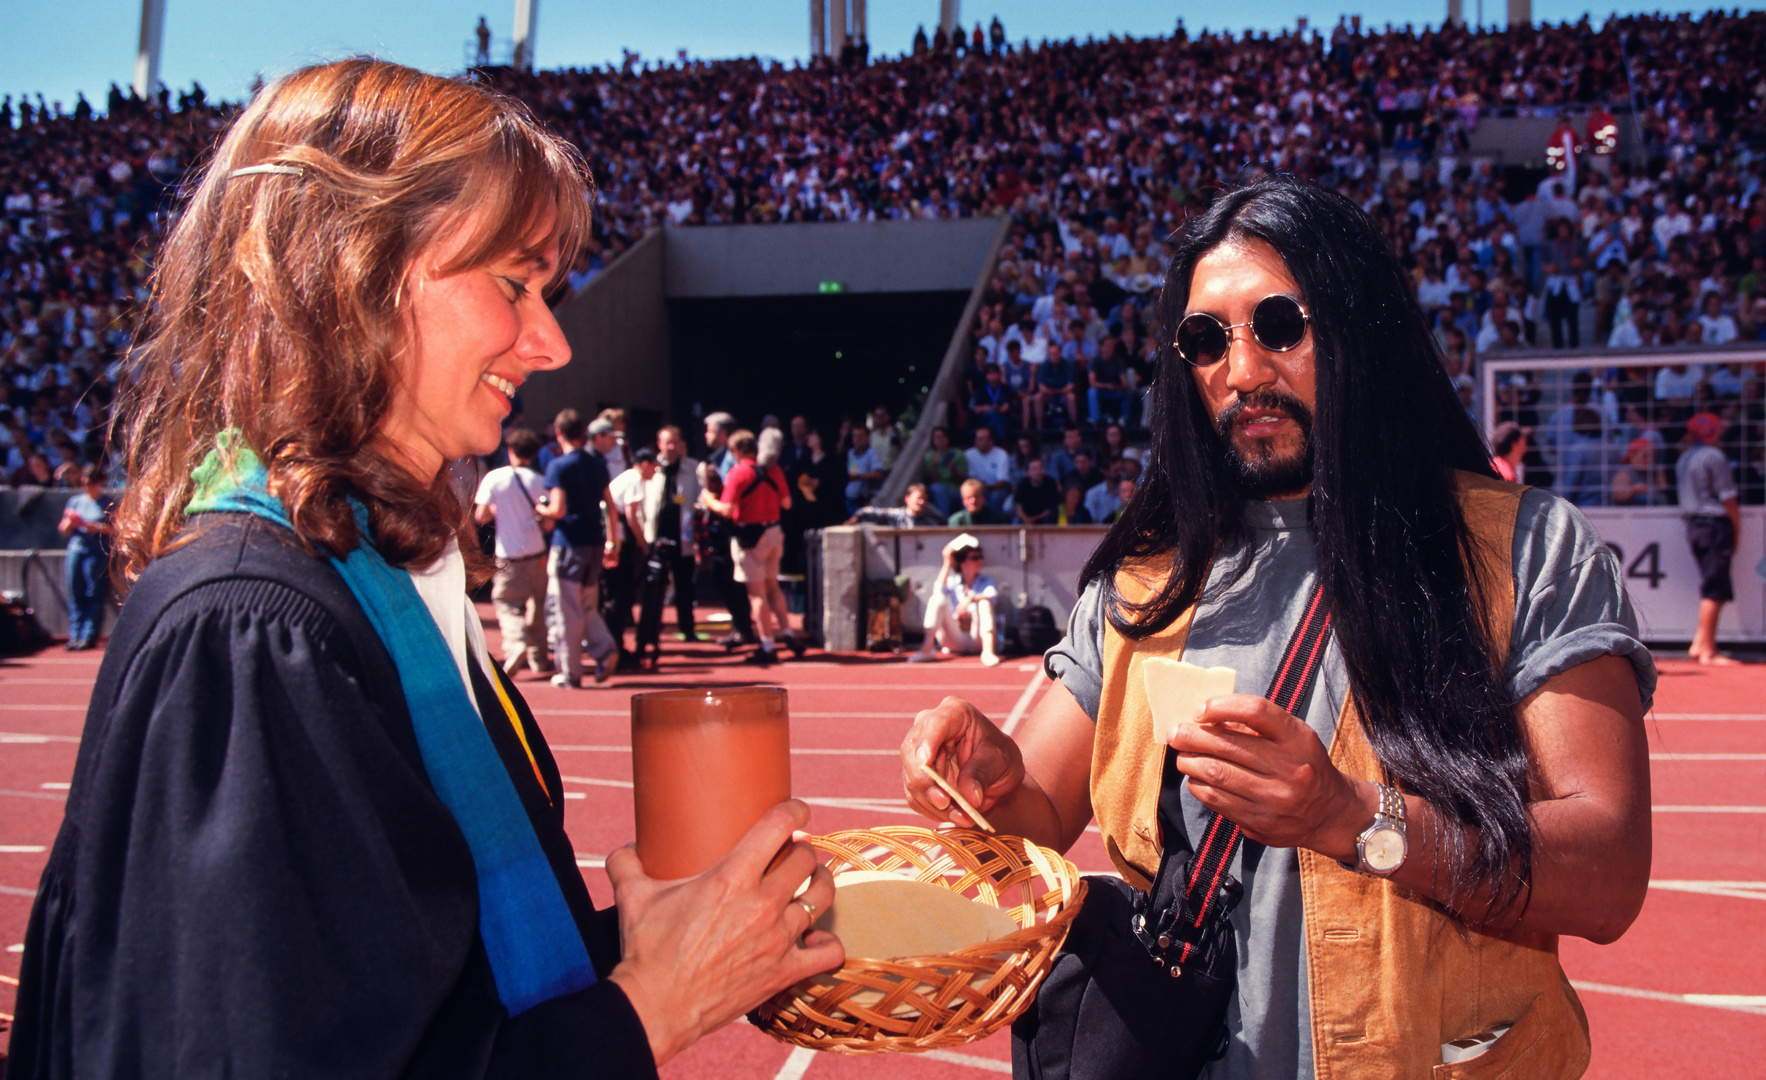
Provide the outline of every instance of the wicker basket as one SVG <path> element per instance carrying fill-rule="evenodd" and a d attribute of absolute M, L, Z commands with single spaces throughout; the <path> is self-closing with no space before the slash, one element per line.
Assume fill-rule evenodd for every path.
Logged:
<path fill-rule="evenodd" d="M 957 1046 L 985 1037 L 1009 1025 L 1030 1005 L 1078 910 L 1087 887 L 1074 866 L 1058 854 L 1018 838 L 965 829 L 936 831 L 912 826 L 891 826 L 811 837 L 807 842 L 827 856 L 831 873 L 864 870 L 895 872 L 944 886 L 972 900 L 1002 909 L 1023 928 L 1006 938 L 971 946 L 945 956 L 906 957 L 887 960 L 850 957 L 839 971 L 797 984 L 762 1005 L 750 1019 L 778 1040 L 814 1049 L 845 1053 L 918 1052 Z"/>

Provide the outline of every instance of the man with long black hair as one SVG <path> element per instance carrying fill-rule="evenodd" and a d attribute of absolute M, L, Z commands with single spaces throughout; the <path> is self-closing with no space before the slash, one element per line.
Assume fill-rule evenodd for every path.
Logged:
<path fill-rule="evenodd" d="M 1476 1037 L 1517 1076 L 1571 1077 L 1588 1063 L 1587 1022 L 1556 961 L 1559 934 L 1610 943 L 1630 925 L 1644 900 L 1651 854 L 1647 751 L 1642 721 L 1656 678 L 1613 557 L 1577 510 L 1552 494 L 1495 480 L 1488 449 L 1460 406 L 1399 263 L 1365 214 L 1348 199 L 1309 184 L 1276 179 L 1223 195 L 1180 236 L 1164 289 L 1150 459 L 1141 488 L 1087 564 L 1068 637 L 1044 659 L 1055 688 L 1012 738 L 955 697 L 918 716 L 902 747 L 908 797 L 927 816 L 969 823 L 917 770 L 930 760 L 1000 829 L 1065 850 L 1095 816 L 1112 859 L 1128 883 L 1145 890 L 1161 862 L 1161 790 L 1181 795 L 1180 827 L 1193 848 L 1216 813 L 1247 838 L 1227 869 L 1245 891 L 1231 915 L 1239 969 L 1225 1056 L 1207 1067 L 1208 1078 L 1416 1076 L 1466 1050 L 1443 1045 Z M 1142 665 L 1152 657 L 1235 668 L 1237 692 L 1156 724 Z M 1315 590 L 1330 617 L 1317 683 L 1291 716 L 1260 696 Z"/>

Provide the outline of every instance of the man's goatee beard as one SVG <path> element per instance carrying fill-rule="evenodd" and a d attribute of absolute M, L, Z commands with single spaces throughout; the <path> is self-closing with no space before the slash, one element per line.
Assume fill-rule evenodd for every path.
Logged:
<path fill-rule="evenodd" d="M 1263 389 L 1239 399 L 1223 410 L 1216 421 L 1216 432 L 1225 460 L 1245 494 L 1253 498 L 1265 498 L 1301 491 L 1311 482 L 1314 460 L 1312 433 L 1313 419 L 1311 411 L 1296 398 L 1272 389 Z M 1302 438 L 1302 451 L 1298 456 L 1276 459 L 1267 442 L 1260 442 L 1255 457 L 1246 457 L 1231 439 L 1234 422 L 1243 411 L 1251 408 L 1280 411 L 1293 420 L 1300 429 Z"/>

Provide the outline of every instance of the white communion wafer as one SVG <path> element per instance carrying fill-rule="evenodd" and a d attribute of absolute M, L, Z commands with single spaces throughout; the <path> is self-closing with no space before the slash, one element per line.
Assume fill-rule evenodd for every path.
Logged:
<path fill-rule="evenodd" d="M 1145 692 L 1153 714 L 1153 732 L 1155 740 L 1162 745 L 1167 744 L 1171 732 L 1177 724 L 1194 720 L 1204 703 L 1214 697 L 1235 692 L 1236 670 L 1227 667 L 1205 668 L 1169 658 L 1155 657 L 1144 661 L 1142 667 Z"/>
<path fill-rule="evenodd" d="M 964 812 L 979 828 L 991 834 L 997 831 L 964 797 L 959 794 L 953 785 L 927 763 L 921 761 L 920 766 L 921 770 L 946 792 L 960 810 Z"/>
<path fill-rule="evenodd" d="M 977 902 L 938 884 L 880 872 L 860 872 L 864 876 L 843 874 L 830 910 L 817 917 L 816 926 L 839 936 L 850 958 L 892 959 L 909 956 L 943 956 L 969 946 L 1010 936 L 1021 928 L 1004 910 Z"/>

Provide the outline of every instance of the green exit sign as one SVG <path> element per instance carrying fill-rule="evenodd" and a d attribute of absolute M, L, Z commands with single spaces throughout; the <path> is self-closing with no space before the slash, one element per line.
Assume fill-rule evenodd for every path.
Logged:
<path fill-rule="evenodd" d="M 844 284 L 839 281 L 827 280 L 829 281 L 821 281 L 818 285 L 818 293 L 823 294 L 838 294 L 844 292 Z"/>

